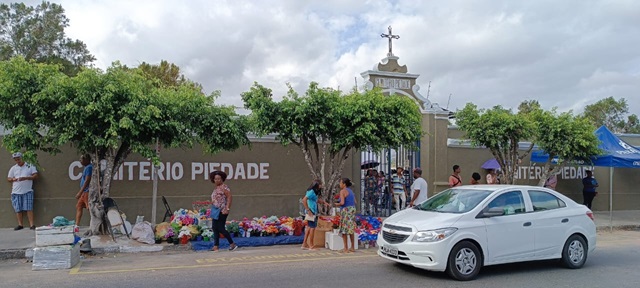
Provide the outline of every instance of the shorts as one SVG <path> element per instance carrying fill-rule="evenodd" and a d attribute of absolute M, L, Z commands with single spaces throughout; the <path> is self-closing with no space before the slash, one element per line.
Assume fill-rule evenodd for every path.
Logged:
<path fill-rule="evenodd" d="M 76 206 L 77 209 L 81 209 L 84 208 L 89 209 L 88 196 L 89 193 L 87 192 L 83 192 L 81 196 L 78 200 Z"/>
<path fill-rule="evenodd" d="M 307 221 L 307 227 L 310 228 L 316 228 L 317 226 L 317 221 Z M 317 217 L 316 218 L 317 220 Z"/>
<path fill-rule="evenodd" d="M 11 194 L 11 199 L 14 210 L 17 213 L 24 211 L 32 211 L 33 209 L 33 198 L 34 194 L 33 191 L 30 191 L 24 194 Z"/>

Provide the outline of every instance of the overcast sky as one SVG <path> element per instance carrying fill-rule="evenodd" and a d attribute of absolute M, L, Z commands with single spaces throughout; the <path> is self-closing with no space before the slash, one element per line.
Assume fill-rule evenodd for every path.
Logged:
<path fill-rule="evenodd" d="M 284 95 L 287 81 L 302 93 L 310 81 L 347 91 L 353 87 L 356 78 L 361 87 L 364 83 L 359 73 L 370 69 L 387 54 L 387 41 L 379 36 L 390 24 L 401 39 L 394 41 L 394 54 L 400 58 L 399 63 L 408 65 L 409 73 L 419 74 L 418 83 L 424 96 L 431 80 L 430 100 L 446 107 L 451 94 L 449 109 L 456 111 L 470 101 L 485 109 L 497 104 L 516 109 L 520 101 L 536 99 L 547 109 L 554 107 L 581 112 L 584 106 L 610 96 L 627 99 L 631 113 L 640 114 L 640 0 L 606 1 L 568 0 L 504 1 L 348 1 L 333 0 L 313 1 L 292 0 L 288 1 L 178 1 L 71 0 L 54 2 L 62 4 L 70 21 L 68 36 L 84 41 L 97 59 L 96 66 L 106 68 L 113 60 L 134 66 L 142 62 L 157 63 L 164 59 L 179 65 L 187 77 L 204 85 L 206 93 L 221 89 L 222 96 L 217 103 L 243 106 L 239 95 L 256 81 L 275 90 L 274 97 Z M 41 1 L 27 1 L 36 6 Z"/>

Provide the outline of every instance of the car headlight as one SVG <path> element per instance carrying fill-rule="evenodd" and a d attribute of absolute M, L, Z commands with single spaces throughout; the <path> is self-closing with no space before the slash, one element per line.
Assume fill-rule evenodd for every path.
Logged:
<path fill-rule="evenodd" d="M 441 229 L 425 231 L 420 231 L 414 236 L 413 241 L 420 242 L 434 242 L 442 240 L 451 235 L 459 229 L 456 228 L 445 228 Z"/>

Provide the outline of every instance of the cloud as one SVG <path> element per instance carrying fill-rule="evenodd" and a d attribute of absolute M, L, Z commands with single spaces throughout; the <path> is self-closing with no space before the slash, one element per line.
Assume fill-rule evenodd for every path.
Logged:
<path fill-rule="evenodd" d="M 640 81 L 640 27 L 640 1 L 619 1 L 441 1 L 315 1 L 309 2 L 292 0 L 276 1 L 160 1 L 88 0 L 83 1 L 54 1 L 62 4 L 71 20 L 68 34 L 85 42 L 98 59 L 95 65 L 104 68 L 116 59 L 130 66 L 143 62 L 156 63 L 164 59 L 179 65 L 187 77 L 202 84 L 207 91 L 222 90 L 221 103 L 242 106 L 239 95 L 256 81 L 273 89 L 276 96 L 285 94 L 287 81 L 302 93 L 310 81 L 318 81 L 321 85 L 350 90 L 356 82 L 363 84 L 360 72 L 371 69 L 387 53 L 387 40 L 379 38 L 389 24 L 401 38 L 393 42 L 394 52 L 412 73 L 421 75 L 418 81 L 424 95 L 431 81 L 430 100 L 446 106 L 451 93 L 450 109 L 462 108 L 469 101 L 483 108 L 498 104 L 515 108 L 523 100 L 538 100 L 544 108 L 558 107 L 562 111 L 573 110 L 581 113 L 584 106 L 610 96 L 627 99 L 632 113 L 640 114 L 640 105 L 636 100 Z"/>

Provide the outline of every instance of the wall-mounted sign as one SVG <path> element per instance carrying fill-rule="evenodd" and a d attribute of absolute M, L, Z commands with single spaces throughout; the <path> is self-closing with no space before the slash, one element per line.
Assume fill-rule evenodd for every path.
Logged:
<path fill-rule="evenodd" d="M 378 87 L 384 88 L 405 89 L 410 89 L 411 85 L 410 80 L 406 79 L 400 79 L 380 78 L 376 78 L 375 81 L 375 86 Z"/>
<path fill-rule="evenodd" d="M 269 179 L 268 171 L 269 163 L 232 163 L 210 162 L 191 162 L 188 172 L 187 179 L 194 180 L 200 179 L 209 180 L 209 173 L 216 170 L 223 171 L 228 175 L 227 179 L 244 180 L 264 180 Z M 130 180 L 145 181 L 152 180 L 152 163 L 148 161 L 139 162 L 131 161 L 123 163 L 114 176 L 113 180 Z M 182 180 L 185 176 L 185 170 L 184 165 L 180 162 L 161 162 L 158 169 L 158 180 Z M 75 161 L 69 164 L 68 173 L 69 179 L 74 181 L 81 179 L 83 167 L 79 161 Z"/>

